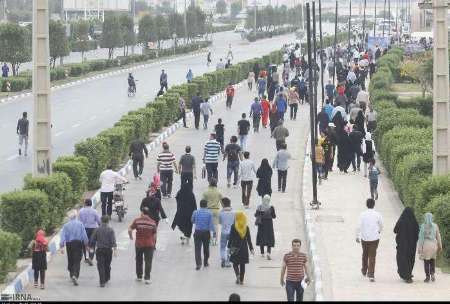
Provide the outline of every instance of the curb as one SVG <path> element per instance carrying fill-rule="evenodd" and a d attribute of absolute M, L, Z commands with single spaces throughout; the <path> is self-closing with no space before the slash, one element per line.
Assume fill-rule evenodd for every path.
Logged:
<path fill-rule="evenodd" d="M 104 78 L 116 75 L 123 74 L 140 69 L 146 68 L 172 62 L 202 55 L 205 51 L 195 52 L 195 53 L 163 60 L 155 61 L 150 63 L 137 65 L 130 67 L 121 69 L 114 71 L 102 73 L 97 75 L 81 79 L 60 85 L 52 86 L 51 89 L 52 92 L 60 89 L 65 88 L 71 87 L 88 82 L 91 82 L 95 80 Z M 4 98 L 0 99 L 0 104 L 20 98 L 32 96 L 32 92 L 27 92 Z"/>
<path fill-rule="evenodd" d="M 15 294 L 22 293 L 27 285 L 34 280 L 32 267 L 31 263 L 0 293 L 5 294 Z M 182 126 L 182 119 L 177 120 L 179 121 L 174 122 L 171 126 L 167 127 L 165 131 L 159 134 L 153 141 L 146 145 L 149 152 L 155 150 L 163 140 L 167 138 L 174 133 L 179 128 Z M 60 237 L 60 230 L 49 243 L 48 247 L 49 251 L 47 254 L 47 264 L 51 261 L 52 257 L 57 253 L 59 247 Z M 128 175 L 132 169 L 132 162 L 130 159 L 118 172 L 123 176 Z M 209 101 L 213 104 L 225 97 L 225 90 L 210 97 Z M 95 209 L 100 202 L 100 190 L 98 190 L 91 198 Z M 234 85 L 235 89 L 242 87 L 245 81 L 244 80 Z M 186 113 L 187 117 L 193 117 L 193 111 Z"/>
<path fill-rule="evenodd" d="M 306 237 L 312 262 L 311 261 L 312 269 L 312 275 L 314 278 L 313 282 L 314 286 L 314 291 L 315 301 L 325 301 L 323 294 L 322 272 L 320 266 L 320 258 L 318 252 L 317 252 L 315 228 L 314 221 L 311 215 L 310 211 L 310 207 L 308 199 L 312 198 L 311 187 L 307 187 L 311 181 L 311 160 L 309 156 L 311 150 L 309 144 L 307 144 L 306 154 L 305 157 L 303 171 L 303 197 L 302 195 L 303 203 L 303 214 L 305 226 Z M 309 134 L 307 143 L 309 143 L 311 139 Z"/>

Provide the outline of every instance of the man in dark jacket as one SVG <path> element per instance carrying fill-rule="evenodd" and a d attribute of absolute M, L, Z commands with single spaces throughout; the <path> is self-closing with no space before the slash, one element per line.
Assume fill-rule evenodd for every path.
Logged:
<path fill-rule="evenodd" d="M 351 161 L 353 169 L 353 171 L 357 171 L 356 170 L 360 171 L 361 157 L 362 153 L 361 146 L 363 138 L 363 134 L 359 131 L 354 128 L 352 128 L 354 129 L 350 132 L 349 137 L 351 144 L 351 148 L 352 154 Z M 355 165 L 355 157 L 357 161 Z"/>
<path fill-rule="evenodd" d="M 167 92 L 168 88 L 168 77 L 164 70 L 162 70 L 160 77 L 160 87 L 161 85 L 160 91 L 163 92 L 164 87 Z"/>
<path fill-rule="evenodd" d="M 29 126 L 29 122 L 27 118 L 27 112 L 23 112 L 23 116 L 22 118 L 18 120 L 16 131 L 19 136 L 19 155 L 21 155 L 22 149 L 22 144 L 25 143 L 24 155 L 27 156 L 28 138 Z"/>
<path fill-rule="evenodd" d="M 200 96 L 200 92 L 197 93 L 197 94 L 193 96 L 191 102 L 191 106 L 193 111 L 194 117 L 194 123 L 195 127 L 198 131 L 199 127 L 200 115 L 200 106 L 203 101 Z"/>
<path fill-rule="evenodd" d="M 138 179 L 142 179 L 141 176 L 143 171 L 144 161 L 144 154 L 145 152 L 145 157 L 148 158 L 148 151 L 143 141 L 139 139 L 135 139 L 130 145 L 129 152 L 129 157 L 132 158 L 133 162 L 133 171 L 135 179 L 140 178 Z M 138 167 L 139 165 L 139 169 L 138 171 Z"/>

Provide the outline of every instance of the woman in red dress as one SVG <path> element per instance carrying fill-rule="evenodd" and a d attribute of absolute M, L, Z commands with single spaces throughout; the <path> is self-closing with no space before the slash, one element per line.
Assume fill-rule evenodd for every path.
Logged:
<path fill-rule="evenodd" d="M 261 101 L 262 111 L 263 109 L 262 118 L 262 124 L 264 128 L 266 128 L 268 123 L 269 114 L 270 108 L 270 102 L 267 100 L 265 95 L 263 95 L 263 97 Z"/>

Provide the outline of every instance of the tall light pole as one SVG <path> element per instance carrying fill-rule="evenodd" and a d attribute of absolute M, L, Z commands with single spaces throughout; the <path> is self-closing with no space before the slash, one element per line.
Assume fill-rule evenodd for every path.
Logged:
<path fill-rule="evenodd" d="M 376 21 L 377 17 L 377 0 L 375 0 L 374 16 L 374 21 L 373 36 L 376 37 L 376 29 L 377 19 Z"/>
<path fill-rule="evenodd" d="M 383 39 L 385 35 L 385 25 L 386 15 L 385 17 L 386 13 L 386 0 L 384 0 L 383 18 L 383 24 L 382 35 Z"/>
<path fill-rule="evenodd" d="M 254 0 L 254 29 L 255 39 L 256 37 L 257 21 L 257 0 Z"/>
<path fill-rule="evenodd" d="M 449 126 L 450 122 L 449 113 L 449 100 L 450 96 L 449 89 L 448 32 L 447 16 L 448 8 L 448 4 L 447 0 L 430 0 L 419 3 L 419 8 L 433 9 L 433 175 L 444 175 L 450 173 L 450 137 Z"/>
<path fill-rule="evenodd" d="M 363 15 L 363 33 L 362 37 L 363 41 L 362 40 L 363 49 L 365 46 L 366 40 L 365 38 L 366 34 L 365 36 L 366 30 L 365 32 L 366 20 L 366 0 L 364 0 Z"/>
<path fill-rule="evenodd" d="M 45 176 L 51 174 L 51 117 L 50 92 L 49 48 L 49 17 L 48 0 L 33 0 L 32 54 L 33 70 L 32 74 L 33 108 L 33 149 L 32 172 L 33 176 Z"/>
<path fill-rule="evenodd" d="M 187 44 L 188 35 L 187 26 L 187 0 L 185 0 L 184 3 L 184 25 L 185 37 L 184 42 L 185 40 L 185 44 Z M 212 19 L 211 21 L 211 28 L 212 26 Z"/>
<path fill-rule="evenodd" d="M 135 7 L 136 3 L 136 0 L 132 0 L 131 2 L 132 18 L 133 22 L 132 20 L 133 28 L 133 33 L 136 33 L 134 32 L 135 30 L 135 19 L 136 11 Z M 131 51 L 133 55 L 134 54 L 134 50 L 135 44 L 133 43 L 131 47 Z"/>

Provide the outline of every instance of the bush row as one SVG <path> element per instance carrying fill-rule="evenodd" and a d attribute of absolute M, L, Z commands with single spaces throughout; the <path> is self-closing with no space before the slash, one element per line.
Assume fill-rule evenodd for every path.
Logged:
<path fill-rule="evenodd" d="M 97 71 L 101 71 L 112 68 L 126 65 L 134 63 L 142 62 L 154 59 L 158 56 L 161 57 L 173 55 L 174 53 L 173 49 L 163 49 L 158 52 L 158 54 L 154 51 L 150 51 L 143 55 L 120 56 L 114 59 L 106 59 L 90 60 L 82 63 L 68 64 L 56 67 L 50 70 L 50 80 L 53 81 L 65 79 L 68 77 L 79 77 L 90 72 Z M 9 77 L 6 79 L 1 79 L 1 92 L 7 92 L 6 81 L 10 81 L 10 92 L 19 92 L 24 90 L 28 90 L 32 88 L 32 76 L 30 71 L 26 71 L 15 77 Z M 175 49 L 175 54 L 181 54 L 188 53 L 211 45 L 209 41 L 202 41 L 186 45 L 180 46 Z"/>
<path fill-rule="evenodd" d="M 16 267 L 16 262 L 20 252 L 20 246 L 21 242 L 20 237 L 16 234 L 7 232 L 0 230 L 0 282 L 3 282 L 10 271 L 14 271 Z"/>
<path fill-rule="evenodd" d="M 435 222 L 439 225 L 442 237 L 445 257 L 450 259 L 450 175 L 440 176 L 432 176 L 432 121 L 430 117 L 432 113 L 432 100 L 428 98 L 415 98 L 408 101 L 399 100 L 397 96 L 390 91 L 390 86 L 398 77 L 399 68 L 403 55 L 402 51 L 398 49 L 392 49 L 378 61 L 379 65 L 377 71 L 371 80 L 369 88 L 371 101 L 378 113 L 378 126 L 375 132 L 375 139 L 377 143 L 379 154 L 385 166 L 404 205 L 414 208 L 418 221 L 421 222 L 424 212 L 432 212 L 435 218 Z"/>
<path fill-rule="evenodd" d="M 212 32 L 214 33 L 227 31 L 231 31 L 235 29 L 236 25 L 234 24 L 228 24 L 230 25 L 213 26 L 212 28 Z"/>
<path fill-rule="evenodd" d="M 250 33 L 246 35 L 246 39 L 251 42 L 253 42 L 257 40 L 266 38 L 270 38 L 274 36 L 283 35 L 289 33 L 294 32 L 299 28 L 294 26 L 288 26 L 290 27 L 286 27 L 275 29 L 272 31 L 261 31 L 254 33 L 256 32 L 250 32 Z"/>

